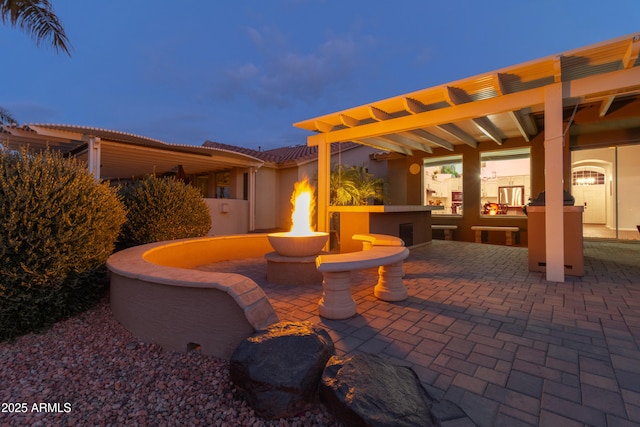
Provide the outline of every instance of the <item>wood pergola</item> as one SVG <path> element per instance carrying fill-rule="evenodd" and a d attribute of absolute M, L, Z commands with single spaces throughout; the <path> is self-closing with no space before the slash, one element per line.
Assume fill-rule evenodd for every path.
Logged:
<path fill-rule="evenodd" d="M 309 146 L 318 146 L 318 231 L 329 231 L 330 144 L 351 141 L 406 156 L 442 149 L 453 152 L 461 145 L 477 148 L 479 143 L 489 141 L 499 148 L 506 139 L 520 138 L 529 143 L 537 134 L 544 133 L 546 212 L 546 234 L 547 280 L 564 281 L 564 262 L 563 245 L 558 241 L 563 235 L 563 187 L 570 174 L 568 129 L 576 113 L 586 106 L 597 106 L 598 118 L 607 122 L 607 129 L 640 128 L 640 115 L 619 120 L 607 120 L 620 105 L 639 102 L 640 86 L 640 33 L 638 33 L 449 83 L 424 89 L 298 122 L 294 126 L 316 133 L 306 139 Z"/>

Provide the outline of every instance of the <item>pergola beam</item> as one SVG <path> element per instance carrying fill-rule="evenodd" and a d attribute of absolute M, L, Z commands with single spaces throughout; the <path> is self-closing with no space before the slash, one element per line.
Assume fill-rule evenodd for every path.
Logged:
<path fill-rule="evenodd" d="M 628 46 L 624 56 L 621 62 L 622 69 L 629 69 L 634 65 L 638 58 L 640 50 L 640 36 L 636 36 L 631 39 Z M 610 108 L 616 97 L 616 95 L 611 95 L 603 100 L 600 107 L 599 114 L 600 119 L 605 116 Z"/>
<path fill-rule="evenodd" d="M 379 138 L 363 138 L 354 141 L 374 148 L 375 148 L 407 155 L 413 155 L 412 151 L 409 149 L 393 142 L 389 142 Z M 361 125 L 361 121 L 359 120 L 344 114 L 340 114 L 339 116 L 343 125 L 350 128 L 354 128 Z"/>
<path fill-rule="evenodd" d="M 308 145 L 313 146 L 321 143 L 332 142 L 350 141 L 366 137 L 380 136 L 449 123 L 454 123 L 459 121 L 470 120 L 480 115 L 495 114 L 531 106 L 539 106 L 543 104 L 544 95 L 542 87 L 528 90 L 502 96 L 444 108 L 432 110 L 417 114 L 399 117 L 384 121 L 366 124 L 353 128 L 335 130 L 331 132 L 308 136 Z"/>
<path fill-rule="evenodd" d="M 592 76 L 563 83 L 563 99 L 569 99 L 594 98 L 610 92 L 622 93 L 627 91 L 640 89 L 640 67 L 634 67 L 617 71 L 601 75 Z"/>
<path fill-rule="evenodd" d="M 416 140 L 419 142 L 426 141 L 451 151 L 453 151 L 453 144 L 428 132 L 421 129 L 417 129 L 406 133 L 407 137 Z M 370 105 L 369 111 L 372 118 L 377 121 L 384 121 L 393 119 L 393 116 L 384 111 Z"/>

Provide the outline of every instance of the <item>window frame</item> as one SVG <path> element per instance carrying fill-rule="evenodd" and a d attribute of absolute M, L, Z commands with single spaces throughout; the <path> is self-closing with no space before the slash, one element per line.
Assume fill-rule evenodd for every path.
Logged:
<path fill-rule="evenodd" d="M 435 216 L 458 217 L 464 216 L 464 192 L 463 165 L 464 159 L 462 154 L 457 155 L 441 156 L 423 158 L 422 170 L 423 182 L 423 204 L 426 206 L 444 206 L 444 210 L 433 210 L 431 214 Z M 429 170 L 436 167 L 450 166 L 455 165 L 454 170 L 458 176 L 448 178 L 447 180 L 433 180 L 434 173 L 429 173 Z M 459 187 L 455 189 L 451 188 L 451 179 L 459 179 Z M 430 196 L 430 191 L 437 195 L 439 190 L 442 196 Z M 434 181 L 441 183 L 433 186 L 428 185 Z M 446 194 L 441 191 L 446 188 Z M 459 164 L 459 173 L 457 166 Z M 434 204 L 436 203 L 445 203 L 443 204 Z M 437 174 L 443 173 L 439 171 Z M 429 202 L 433 200 L 433 204 Z"/>
<path fill-rule="evenodd" d="M 530 198 L 531 180 L 531 147 L 519 147 L 510 149 L 481 151 L 479 157 L 480 165 L 479 212 L 480 218 L 527 218 L 522 208 Z M 526 174 L 507 175 L 491 174 L 485 174 L 486 162 L 497 162 L 521 159 L 528 159 L 528 170 Z M 521 203 L 516 204 L 506 203 L 500 203 L 500 196 L 503 192 L 508 197 L 518 197 Z M 510 179 L 506 185 L 500 185 L 500 178 Z M 489 180 L 494 180 L 493 185 L 488 186 Z M 495 196 L 492 190 L 495 185 Z M 504 189 L 501 193 L 500 189 Z"/>

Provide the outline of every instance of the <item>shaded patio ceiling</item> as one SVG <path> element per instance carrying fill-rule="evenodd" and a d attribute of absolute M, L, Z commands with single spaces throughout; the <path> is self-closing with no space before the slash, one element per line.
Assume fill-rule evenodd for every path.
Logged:
<path fill-rule="evenodd" d="M 252 156 L 228 150 L 210 147 L 170 144 L 157 140 L 123 132 L 79 126 L 47 124 L 30 124 L 21 126 L 0 126 L 0 144 L 10 149 L 18 149 L 22 147 L 28 147 L 36 151 L 48 149 L 59 150 L 65 155 L 75 157 L 88 162 L 88 139 L 93 137 L 101 139 L 100 176 L 105 179 L 125 179 L 143 176 L 150 173 L 160 174 L 177 171 L 178 165 L 182 166 L 186 174 L 201 174 L 213 171 L 227 170 L 234 167 L 245 168 L 262 166 L 264 162 Z"/>
<path fill-rule="evenodd" d="M 500 147 L 506 139 L 521 138 L 528 142 L 543 130 L 545 87 L 557 83 L 563 83 L 563 103 L 566 121 L 584 107 L 597 108 L 596 121 L 607 121 L 606 129 L 640 128 L 640 117 L 617 119 L 610 117 L 619 105 L 640 101 L 640 33 L 627 36 L 491 72 L 298 122 L 293 126 L 318 133 L 308 137 L 308 145 L 350 141 L 397 153 L 412 155 L 415 151 L 430 153 L 436 148 L 453 151 L 456 145 L 466 145 L 477 148 L 479 143 L 489 141 Z"/>

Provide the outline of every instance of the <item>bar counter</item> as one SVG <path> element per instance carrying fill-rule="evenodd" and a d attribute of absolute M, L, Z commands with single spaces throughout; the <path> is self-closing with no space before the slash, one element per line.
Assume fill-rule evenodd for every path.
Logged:
<path fill-rule="evenodd" d="M 329 206 L 328 210 L 331 217 L 331 232 L 332 236 L 331 249 L 341 252 L 350 252 L 362 250 L 362 242 L 351 239 L 354 234 L 384 234 L 398 237 L 404 240 L 406 246 L 418 245 L 430 242 L 432 237 L 431 224 L 431 212 L 435 210 L 442 210 L 443 206 L 401 205 L 367 205 L 363 206 Z"/>

